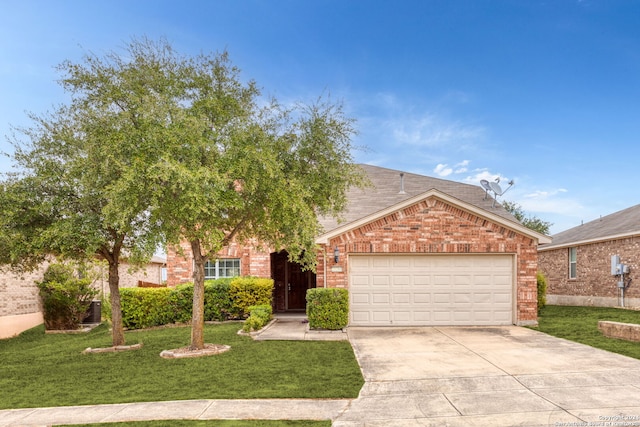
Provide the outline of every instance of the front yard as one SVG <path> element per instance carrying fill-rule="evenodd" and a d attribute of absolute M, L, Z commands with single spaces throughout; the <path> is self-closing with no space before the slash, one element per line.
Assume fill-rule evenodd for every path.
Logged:
<path fill-rule="evenodd" d="M 205 326 L 205 342 L 230 345 L 232 350 L 219 355 L 190 359 L 164 359 L 159 356 L 161 351 L 189 345 L 190 327 L 181 327 L 126 332 L 127 344 L 143 343 L 142 349 L 116 353 L 94 354 L 81 354 L 84 349 L 110 346 L 110 333 L 104 324 L 86 335 L 45 335 L 43 326 L 28 331 L 15 338 L 0 341 L 0 409 L 195 399 L 323 398 L 356 398 L 364 382 L 352 349 L 348 342 L 281 341 L 253 341 L 250 337 L 236 335 L 241 326 L 238 322 Z"/>
<path fill-rule="evenodd" d="M 640 359 L 640 342 L 633 342 L 605 337 L 598 329 L 598 320 L 606 320 L 627 323 L 640 324 L 640 311 L 616 308 L 594 307 L 551 306 L 543 308 L 539 317 L 539 326 L 533 329 L 561 338 L 585 344 L 597 348 L 625 355 L 633 358 Z"/>

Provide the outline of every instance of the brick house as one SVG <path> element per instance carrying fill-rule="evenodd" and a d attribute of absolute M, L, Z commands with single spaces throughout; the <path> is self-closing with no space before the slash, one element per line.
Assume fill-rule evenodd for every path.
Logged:
<path fill-rule="evenodd" d="M 8 271 L 0 271 L 0 339 L 11 337 L 27 329 L 40 325 L 44 322 L 41 303 L 37 286 L 34 282 L 41 281 L 48 264 L 44 264 L 34 271 L 22 274 L 15 274 Z M 125 262 L 121 263 L 119 267 L 120 287 L 136 287 L 139 281 L 161 284 L 163 280 L 162 273 L 166 260 L 162 257 L 154 256 L 144 268 L 134 270 L 130 269 L 130 265 Z M 106 267 L 99 267 L 98 278 L 94 285 L 101 293 L 107 295 L 109 291 Z"/>
<path fill-rule="evenodd" d="M 553 235 L 553 244 L 547 244 L 539 246 L 539 269 L 547 276 L 548 282 L 547 299 L 550 304 L 564 305 L 615 306 L 640 307 L 640 288 L 635 282 L 640 264 L 640 204 Z M 620 277 L 612 275 L 611 257 L 618 255 L 621 263 L 628 266 L 629 272 L 624 277 L 624 289 L 619 287 Z"/>
<path fill-rule="evenodd" d="M 331 287 L 348 288 L 350 292 L 350 325 L 521 325 L 537 323 L 537 303 L 536 274 L 538 266 L 537 249 L 539 243 L 549 243 L 550 239 L 523 226 L 509 213 L 487 196 L 481 187 L 368 165 L 361 165 L 373 185 L 365 189 L 351 189 L 348 193 L 348 205 L 341 222 L 331 218 L 319 218 L 325 232 L 316 239 L 319 247 L 316 272 L 302 271 L 298 265 L 287 261 L 287 252 L 259 251 L 253 241 L 244 245 L 236 243 L 222 250 L 217 261 L 207 263 L 205 276 L 209 278 L 249 275 L 274 278 L 274 308 L 277 312 L 304 310 L 307 289 L 315 287 Z M 167 282 L 170 287 L 192 280 L 193 264 L 189 246 L 182 246 L 184 257 L 171 250 L 167 254 Z"/>

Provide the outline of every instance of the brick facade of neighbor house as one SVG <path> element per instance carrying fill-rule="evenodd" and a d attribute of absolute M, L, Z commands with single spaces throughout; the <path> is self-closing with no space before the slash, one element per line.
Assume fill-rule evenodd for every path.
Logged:
<path fill-rule="evenodd" d="M 547 250 L 543 247 L 539 250 L 540 270 L 546 275 L 548 282 L 547 296 L 549 304 L 570 305 L 609 306 L 621 306 L 621 293 L 617 285 L 619 278 L 611 275 L 611 255 L 619 255 L 621 263 L 628 265 L 630 269 L 629 274 L 625 276 L 629 283 L 624 295 L 626 307 L 640 307 L 640 236 L 631 236 L 623 238 L 575 245 L 570 245 Z M 569 247 L 576 247 L 576 279 L 569 279 Z"/>
<path fill-rule="evenodd" d="M 36 281 L 41 281 L 48 264 L 44 264 L 34 271 L 22 274 L 17 274 L 4 270 L 0 274 L 0 339 L 11 337 L 25 330 L 43 323 L 42 306 Z M 136 287 L 139 281 L 161 284 L 164 260 L 154 260 L 140 269 L 131 269 L 129 264 L 121 262 L 119 269 L 120 287 Z M 97 279 L 92 286 L 105 295 L 109 293 L 108 280 L 108 270 L 106 266 L 96 266 Z"/>

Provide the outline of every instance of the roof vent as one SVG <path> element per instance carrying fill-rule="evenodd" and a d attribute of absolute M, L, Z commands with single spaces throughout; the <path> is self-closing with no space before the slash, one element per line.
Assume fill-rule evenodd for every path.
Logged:
<path fill-rule="evenodd" d="M 402 194 L 400 195 L 406 194 L 405 190 L 404 189 L 404 173 L 400 173 L 400 192 L 397 194 Z"/>

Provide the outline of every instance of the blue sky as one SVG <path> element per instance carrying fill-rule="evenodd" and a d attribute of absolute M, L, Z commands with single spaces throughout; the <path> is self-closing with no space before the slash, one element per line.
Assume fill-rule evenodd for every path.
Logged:
<path fill-rule="evenodd" d="M 12 150 L 4 138 L 11 126 L 29 125 L 26 112 L 43 113 L 68 99 L 56 82 L 55 65 L 67 59 L 78 62 L 88 50 L 99 55 L 120 48 L 133 37 L 166 38 L 180 53 L 191 54 L 227 50 L 245 79 L 255 79 L 265 95 L 274 96 L 283 102 L 311 102 L 323 94 L 343 103 L 348 114 L 357 120 L 358 135 L 353 142 L 369 149 L 354 153 L 356 161 L 479 185 L 480 178 L 513 180 L 517 183 L 503 197 L 522 205 L 526 212 L 554 223 L 552 234 L 640 203 L 640 4 L 634 0 L 423 0 L 407 1 L 343 0 L 290 1 L 279 0 L 177 1 L 3 0 L 0 21 L 0 151 Z M 0 157 L 0 171 L 10 170 L 8 159 Z"/>

